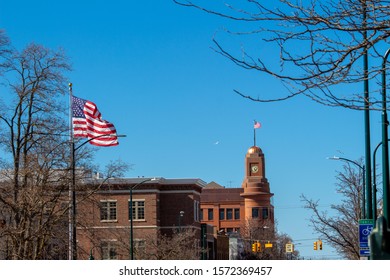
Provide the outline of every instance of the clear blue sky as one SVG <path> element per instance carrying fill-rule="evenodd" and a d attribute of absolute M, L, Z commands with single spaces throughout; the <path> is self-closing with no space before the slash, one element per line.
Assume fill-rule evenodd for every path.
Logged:
<path fill-rule="evenodd" d="M 310 212 L 304 209 L 299 197 L 302 193 L 311 198 L 320 199 L 323 211 L 330 210 L 329 205 L 341 199 L 335 192 L 335 172 L 343 166 L 341 162 L 325 160 L 327 156 L 337 155 L 356 160 L 364 155 L 364 139 L 363 112 L 325 107 L 303 98 L 297 98 L 286 102 L 261 104 L 243 99 L 234 93 L 232 89 L 238 89 L 255 96 L 271 92 L 278 94 L 286 91 L 279 82 L 269 77 L 240 69 L 212 50 L 212 37 L 226 25 L 225 21 L 192 9 L 184 8 L 169 1 L 68 1 L 10 1 L 0 0 L 0 28 L 5 29 L 13 44 L 20 49 L 32 41 L 51 48 L 63 47 L 74 68 L 69 77 L 75 95 L 95 102 L 105 119 L 115 124 L 119 133 L 127 135 L 117 147 L 101 148 L 97 151 L 96 160 L 102 167 L 111 160 L 120 159 L 134 165 L 126 176 L 131 177 L 199 178 L 207 182 L 213 181 L 228 187 L 240 187 L 244 176 L 244 158 L 247 150 L 253 143 L 253 119 L 259 120 L 263 127 L 257 130 L 257 143 L 262 149 L 266 158 L 266 173 L 274 198 L 275 210 L 279 231 L 289 234 L 298 243 L 296 247 L 305 258 L 335 257 L 335 253 L 325 243 L 323 252 L 312 251 L 313 240 L 318 237 L 313 234 L 308 222 Z M 371 116 L 372 149 L 381 141 L 380 112 L 373 112 Z M 272 58 L 272 52 L 264 45 L 258 50 L 270 53 L 270 59 L 277 63 L 278 57 Z M 231 45 L 237 49 L 241 45 Z"/>

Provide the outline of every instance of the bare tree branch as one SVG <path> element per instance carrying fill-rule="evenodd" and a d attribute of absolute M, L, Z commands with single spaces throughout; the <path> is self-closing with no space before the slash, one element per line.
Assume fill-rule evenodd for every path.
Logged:
<path fill-rule="evenodd" d="M 349 163 L 343 166 L 343 170 L 338 172 L 336 176 L 337 181 L 336 186 L 336 190 L 341 196 L 341 203 L 331 205 L 331 213 L 319 210 L 319 200 L 315 201 L 302 194 L 301 198 L 304 203 L 306 208 L 312 212 L 310 223 L 314 231 L 319 234 L 322 239 L 336 250 L 341 255 L 348 259 L 360 259 L 358 232 L 358 226 L 362 208 L 363 173 L 361 169 L 356 170 L 355 166 L 351 166 Z"/>
<path fill-rule="evenodd" d="M 329 106 L 340 106 L 357 110 L 364 109 L 365 103 L 363 89 L 357 90 L 349 85 L 363 82 L 366 78 L 363 66 L 363 56 L 367 50 L 371 62 L 368 71 L 368 79 L 375 81 L 381 71 L 381 61 L 384 44 L 388 42 L 390 34 L 390 23 L 388 19 L 390 14 L 390 2 L 375 0 L 303 1 L 298 2 L 285 0 L 273 1 L 258 1 L 254 0 L 244 1 L 219 1 L 211 3 L 207 1 L 186 1 L 174 0 L 175 4 L 200 10 L 204 12 L 224 19 L 229 27 L 224 28 L 224 32 L 248 41 L 249 46 L 257 44 L 261 47 L 265 47 L 270 52 L 256 51 L 257 47 L 251 54 L 240 47 L 240 51 L 231 46 L 227 48 L 228 43 L 222 39 L 214 38 L 215 51 L 242 68 L 266 74 L 281 81 L 287 90 L 281 95 L 263 92 L 258 99 L 254 93 L 247 94 L 237 89 L 233 90 L 242 97 L 258 102 L 272 102 L 285 100 L 300 95 L 304 95 L 317 102 Z M 379 109 L 379 100 L 372 94 L 370 100 L 370 109 Z"/>

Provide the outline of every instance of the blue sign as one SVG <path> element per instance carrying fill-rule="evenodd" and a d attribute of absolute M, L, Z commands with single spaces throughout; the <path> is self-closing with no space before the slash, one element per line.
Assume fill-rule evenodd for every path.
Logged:
<path fill-rule="evenodd" d="M 362 243 L 368 243 L 368 238 L 370 234 L 373 229 L 373 225 L 367 224 L 360 224 L 359 227 L 359 242 Z M 363 247 L 368 247 L 366 246 L 360 246 Z"/>
<path fill-rule="evenodd" d="M 360 249 L 359 253 L 360 251 L 360 256 L 370 256 L 370 249 L 368 248 L 360 248 Z"/>
<path fill-rule="evenodd" d="M 365 219 L 359 221 L 359 239 L 360 255 L 363 256 L 368 256 L 370 255 L 369 244 L 368 239 L 369 241 L 369 236 L 374 227 L 374 223 L 372 219 Z"/>

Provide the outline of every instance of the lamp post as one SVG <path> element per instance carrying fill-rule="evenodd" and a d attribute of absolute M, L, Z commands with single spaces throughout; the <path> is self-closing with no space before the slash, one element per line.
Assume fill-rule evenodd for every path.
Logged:
<path fill-rule="evenodd" d="M 98 135 L 100 136 L 93 137 L 83 142 L 79 146 L 75 147 L 75 143 L 72 137 L 71 144 L 71 183 L 69 189 L 69 233 L 68 260 L 77 260 L 77 248 L 76 225 L 76 197 L 75 184 L 76 180 L 75 178 L 76 160 L 75 155 L 76 151 L 89 142 L 98 138 L 103 138 L 109 136 L 115 136 L 113 135 Z M 114 135 L 120 137 L 126 137 L 126 135 Z"/>
<path fill-rule="evenodd" d="M 379 148 L 382 144 L 384 142 L 380 142 L 376 147 L 374 150 L 373 157 L 373 185 L 372 196 L 373 216 L 373 220 L 376 221 L 377 217 L 377 199 L 376 192 L 377 194 L 376 179 L 376 153 Z M 390 139 L 386 140 L 389 141 L 390 141 Z"/>
<path fill-rule="evenodd" d="M 389 196 L 389 169 L 388 140 L 387 142 L 388 136 L 388 124 L 386 98 L 386 65 L 387 59 L 390 53 L 390 49 L 388 49 L 385 54 L 383 58 L 382 69 L 382 146 L 383 144 L 382 151 L 382 162 L 383 184 L 383 213 L 386 220 L 388 223 L 390 216 L 388 204 Z"/>
<path fill-rule="evenodd" d="M 179 234 L 181 231 L 181 220 L 183 217 L 185 212 L 184 211 L 180 211 L 179 214 L 178 218 L 178 222 Z"/>
<path fill-rule="evenodd" d="M 134 254 L 133 245 L 134 247 L 133 238 L 133 189 L 149 181 L 153 181 L 158 180 L 155 178 L 148 178 L 138 183 L 131 187 L 130 186 L 129 199 L 129 204 L 130 226 L 130 259 L 133 260 L 134 260 Z"/>
<path fill-rule="evenodd" d="M 388 204 L 390 192 L 389 181 L 389 173 L 388 136 L 388 127 L 386 91 L 386 67 L 387 59 L 390 54 L 390 49 L 388 49 L 383 57 L 382 68 L 382 147 L 382 159 L 383 193 L 383 215 L 376 220 L 375 228 L 370 235 L 369 240 L 371 245 L 370 248 L 371 259 L 390 259 L 390 232 L 388 226 L 390 216 Z"/>
<path fill-rule="evenodd" d="M 98 247 L 100 246 L 93 246 L 92 248 L 91 246 L 89 257 L 88 259 L 91 260 L 95 260 L 94 256 L 93 255 L 93 249 Z"/>
<path fill-rule="evenodd" d="M 365 168 L 364 164 L 363 166 L 352 160 L 346 158 L 333 156 L 334 157 L 327 157 L 327 159 L 332 160 L 339 160 L 346 161 L 355 165 L 361 169 L 362 170 L 363 178 L 363 186 L 362 190 L 363 190 L 361 197 L 362 205 L 362 210 L 360 214 L 360 218 L 363 219 L 365 219 L 366 215 L 365 210 L 365 202 L 366 204 L 365 195 Z M 360 194 L 359 195 L 360 197 Z"/>

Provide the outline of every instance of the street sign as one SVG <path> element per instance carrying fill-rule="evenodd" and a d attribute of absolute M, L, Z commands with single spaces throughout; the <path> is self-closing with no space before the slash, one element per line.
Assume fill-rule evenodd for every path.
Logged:
<path fill-rule="evenodd" d="M 359 221 L 359 239 L 360 255 L 363 256 L 368 256 L 370 255 L 369 244 L 368 242 L 369 236 L 374 227 L 374 223 L 373 219 L 362 219 L 360 220 Z"/>
<path fill-rule="evenodd" d="M 294 251 L 293 247 L 294 247 L 292 243 L 287 243 L 286 246 L 286 252 L 288 253 L 292 253 Z"/>
<path fill-rule="evenodd" d="M 368 248 L 360 248 L 359 253 L 360 251 L 360 256 L 369 256 L 370 254 L 370 249 Z"/>

